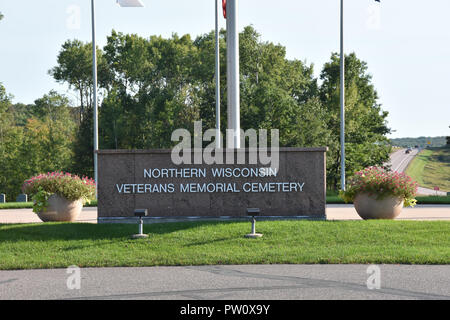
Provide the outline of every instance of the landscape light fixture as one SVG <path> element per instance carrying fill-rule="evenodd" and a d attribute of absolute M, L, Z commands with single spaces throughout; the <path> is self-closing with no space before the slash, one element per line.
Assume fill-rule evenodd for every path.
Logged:
<path fill-rule="evenodd" d="M 255 217 L 260 215 L 260 209 L 258 208 L 247 208 L 246 211 L 247 215 L 252 217 L 252 230 L 250 234 L 245 235 L 246 238 L 259 238 L 263 236 L 262 234 L 256 233 L 256 219 Z"/>
<path fill-rule="evenodd" d="M 134 215 L 137 217 L 139 217 L 139 233 L 132 236 L 133 239 L 137 239 L 146 238 L 148 237 L 148 235 L 143 233 L 143 217 L 148 215 L 148 210 L 146 209 L 135 209 L 134 211 Z"/>

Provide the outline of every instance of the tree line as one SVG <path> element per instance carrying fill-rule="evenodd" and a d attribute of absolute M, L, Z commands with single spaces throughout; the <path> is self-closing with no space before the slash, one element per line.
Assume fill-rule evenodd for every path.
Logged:
<path fill-rule="evenodd" d="M 103 49 L 97 48 L 99 89 L 99 137 L 101 149 L 140 149 L 172 147 L 171 132 L 179 127 L 193 131 L 193 122 L 202 119 L 204 129 L 215 128 L 214 31 L 192 39 L 190 35 L 179 36 L 175 34 L 167 39 L 157 36 L 146 38 L 133 34 L 125 34 L 112 30 Z M 322 69 L 319 77 L 314 76 L 314 66 L 303 61 L 286 59 L 286 47 L 261 41 L 261 37 L 253 27 L 247 26 L 240 35 L 241 129 L 280 129 L 280 146 L 287 147 L 328 146 L 327 163 L 327 182 L 330 188 L 338 188 L 340 155 L 339 56 L 334 53 Z M 67 84 L 76 93 L 77 101 L 72 106 L 66 96 L 51 91 L 31 105 L 13 104 L 4 87 L 0 85 L 0 149 L 1 157 L 0 191 L 12 196 L 18 193 L 23 180 L 34 174 L 45 171 L 62 170 L 93 177 L 93 122 L 92 45 L 78 40 L 68 40 L 62 46 L 57 58 L 57 65 L 48 72 L 57 82 Z M 353 53 L 346 56 L 346 125 L 347 175 L 369 165 L 380 165 L 388 160 L 391 147 L 386 136 L 390 131 L 386 120 L 388 113 L 382 110 L 366 64 Z M 221 58 L 221 104 L 226 107 L 226 32 L 222 30 L 220 38 Z M 226 128 L 226 108 L 222 108 L 221 127 Z"/>
<path fill-rule="evenodd" d="M 425 137 L 421 136 L 421 137 L 414 138 L 410 137 L 406 138 L 394 138 L 390 139 L 392 145 L 407 148 L 412 148 L 416 146 L 421 148 L 432 147 L 441 147 L 447 145 L 450 137 L 441 136 L 435 137 Z"/>

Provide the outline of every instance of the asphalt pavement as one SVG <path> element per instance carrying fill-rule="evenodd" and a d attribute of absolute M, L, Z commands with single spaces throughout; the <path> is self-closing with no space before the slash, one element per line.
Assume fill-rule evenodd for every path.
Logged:
<path fill-rule="evenodd" d="M 329 300 L 354 299 L 439 299 L 450 300 L 450 266 L 430 266 L 388 265 L 373 266 L 365 265 L 260 265 L 224 266 L 213 266 L 131 268 L 88 268 L 68 273 L 66 269 L 14 271 L 0 271 L 0 299 L 71 299 L 94 300 L 125 299 L 176 300 L 280 300 L 325 299 Z"/>
<path fill-rule="evenodd" d="M 401 173 L 405 171 L 409 164 L 415 157 L 419 152 L 419 149 L 412 149 L 410 153 L 405 153 L 406 149 L 401 149 L 391 154 L 390 159 L 391 170 Z"/>

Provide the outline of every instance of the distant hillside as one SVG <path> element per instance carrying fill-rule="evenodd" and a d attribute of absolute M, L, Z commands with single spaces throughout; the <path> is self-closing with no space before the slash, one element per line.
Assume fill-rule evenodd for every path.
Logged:
<path fill-rule="evenodd" d="M 413 147 L 417 146 L 421 147 L 425 147 L 429 146 L 434 147 L 441 147 L 445 145 L 446 145 L 446 138 L 447 137 L 444 136 L 440 137 L 429 137 L 407 138 L 400 138 L 390 139 L 391 143 L 394 146 L 407 147 Z M 428 144 L 429 141 L 432 144 Z"/>

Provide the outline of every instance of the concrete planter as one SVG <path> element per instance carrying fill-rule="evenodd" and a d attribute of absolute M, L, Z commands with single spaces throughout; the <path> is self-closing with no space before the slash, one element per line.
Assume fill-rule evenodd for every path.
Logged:
<path fill-rule="evenodd" d="M 361 218 L 365 220 L 372 219 L 394 219 L 400 214 L 404 204 L 404 199 L 392 196 L 379 200 L 376 199 L 376 195 L 358 194 L 354 200 L 354 206 L 358 214 Z"/>
<path fill-rule="evenodd" d="M 44 222 L 74 222 L 78 217 L 83 207 L 83 202 L 80 200 L 74 201 L 70 201 L 58 195 L 54 194 L 49 197 L 47 210 L 44 212 L 40 212 L 36 215 Z"/>

